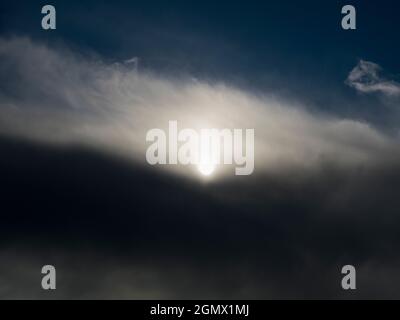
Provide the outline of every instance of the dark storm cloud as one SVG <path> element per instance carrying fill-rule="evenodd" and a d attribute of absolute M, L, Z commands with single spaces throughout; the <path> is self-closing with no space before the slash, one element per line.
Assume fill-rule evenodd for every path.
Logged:
<path fill-rule="evenodd" d="M 397 212 L 400 181 L 398 162 L 385 162 L 373 168 L 358 167 L 351 170 L 344 170 L 328 163 L 321 163 L 318 168 L 302 172 L 298 171 L 254 176 L 250 181 L 242 179 L 234 182 L 213 182 L 206 186 L 158 173 L 94 152 L 76 149 L 62 150 L 2 138 L 1 145 L 2 206 L 1 241 L 2 278 L 0 289 L 3 297 L 82 298 L 273 298 L 347 297 L 340 287 L 340 267 L 345 264 L 354 264 L 358 271 L 358 291 L 348 297 L 395 297 L 399 287 L 398 258 L 397 249 L 400 241 L 397 228 L 399 217 Z M 40 266 L 49 263 L 56 264 L 59 278 L 57 291 L 51 296 L 39 289 Z"/>

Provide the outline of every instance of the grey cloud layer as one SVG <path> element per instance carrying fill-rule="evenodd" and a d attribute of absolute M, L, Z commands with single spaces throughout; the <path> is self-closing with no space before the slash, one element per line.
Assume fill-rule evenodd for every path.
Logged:
<path fill-rule="evenodd" d="M 398 247 L 400 171 L 398 163 L 385 163 L 375 167 L 338 168 L 335 164 L 325 163 L 321 169 L 297 170 L 250 176 L 245 179 L 217 180 L 205 186 L 193 181 L 126 166 L 114 160 L 79 150 L 64 151 L 59 148 L 39 146 L 35 144 L 10 143 L 0 140 L 0 174 L 3 182 L 0 187 L 3 208 L 0 239 L 0 297 L 5 298 L 241 298 L 337 298 L 348 295 L 340 287 L 340 267 L 351 262 L 357 267 L 358 290 L 349 297 L 398 297 L 400 285 Z M 40 266 L 51 263 L 57 266 L 58 290 L 52 296 L 40 289 Z"/>

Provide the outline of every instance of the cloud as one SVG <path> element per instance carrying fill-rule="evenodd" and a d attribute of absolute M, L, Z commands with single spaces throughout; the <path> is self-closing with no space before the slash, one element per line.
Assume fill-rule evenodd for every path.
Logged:
<path fill-rule="evenodd" d="M 0 274 L 0 297 L 5 298 L 50 298 L 40 287 L 40 266 L 53 263 L 57 268 L 57 289 L 52 297 L 65 298 L 347 298 L 347 293 L 340 289 L 341 266 L 351 263 L 357 267 L 357 290 L 349 297 L 397 297 L 399 292 L 398 224 L 400 177 L 398 141 L 367 123 L 326 114 L 312 114 L 301 104 L 241 90 L 223 83 L 159 75 L 154 71 L 136 70 L 128 63 L 105 63 L 99 56 L 50 47 L 26 38 L 0 39 L 0 166 L 2 205 L 0 229 Z M 195 179 L 186 179 L 184 167 L 172 172 L 156 170 L 145 163 L 145 135 L 148 129 L 166 126 L 171 119 L 178 120 L 181 127 L 200 127 L 256 128 L 256 162 L 254 175 L 242 178 L 231 175 L 202 184 Z"/>
<path fill-rule="evenodd" d="M 383 78 L 380 74 L 382 68 L 378 64 L 364 60 L 360 60 L 356 67 L 349 73 L 346 83 L 350 86 L 354 88 L 358 91 L 364 93 L 371 93 L 378 92 L 388 96 L 396 96 L 400 95 L 400 83 Z"/>
<path fill-rule="evenodd" d="M 257 94 L 243 91 L 223 83 L 187 78 L 159 75 L 149 70 L 137 71 L 128 63 L 106 63 L 98 56 L 73 52 L 65 48 L 52 48 L 25 38 L 0 39 L 0 76 L 3 85 L 0 91 L 0 133 L 48 143 L 87 145 L 143 162 L 146 148 L 145 137 L 147 131 L 152 128 L 166 128 L 169 120 L 178 120 L 178 128 L 255 128 L 256 161 L 255 170 L 265 171 L 294 166 L 311 167 L 323 160 L 343 165 L 374 163 L 386 154 L 398 154 L 397 142 L 366 123 L 351 119 L 341 119 L 333 115 L 313 114 L 306 111 L 304 105 L 286 102 L 284 98 L 272 98 L 267 94 Z M 363 61 L 350 75 L 350 79 L 356 82 L 356 75 L 369 70 L 374 76 L 377 66 Z M 183 174 L 190 172 L 179 167 L 165 167 Z"/>
<path fill-rule="evenodd" d="M 169 174 L 161 174 L 125 163 L 83 148 L 61 148 L 0 138 L 0 166 L 2 205 L 0 232 L 0 298 L 83 299 L 87 298 L 160 299 L 185 298 L 253 299 L 270 298 L 394 298 L 399 296 L 400 279 L 398 250 L 400 239 L 398 235 L 400 172 L 399 162 L 386 162 L 372 168 L 359 167 L 351 169 L 330 164 L 311 170 L 296 170 L 250 176 L 245 179 L 217 180 L 205 185 Z M 341 266 L 350 263 L 357 267 L 357 291 L 351 293 L 340 290 Z M 57 291 L 50 293 L 40 289 L 41 266 L 45 264 L 54 264 L 57 269 Z"/>

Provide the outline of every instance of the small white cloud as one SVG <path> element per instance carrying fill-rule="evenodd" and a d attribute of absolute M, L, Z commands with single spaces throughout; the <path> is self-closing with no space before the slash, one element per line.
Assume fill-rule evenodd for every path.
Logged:
<path fill-rule="evenodd" d="M 377 64 L 369 61 L 360 60 L 356 67 L 350 72 L 347 78 L 346 83 L 360 92 L 367 93 L 379 92 L 385 95 L 390 96 L 395 96 L 400 95 L 400 83 L 394 81 L 388 80 L 380 76 L 381 67 Z"/>

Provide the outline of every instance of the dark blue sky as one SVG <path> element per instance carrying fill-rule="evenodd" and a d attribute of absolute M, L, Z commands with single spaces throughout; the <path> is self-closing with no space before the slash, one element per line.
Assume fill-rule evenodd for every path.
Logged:
<path fill-rule="evenodd" d="M 119 61 L 136 56 L 140 58 L 140 67 L 175 76 L 189 75 L 209 80 L 222 81 L 256 91 L 269 92 L 289 98 L 300 99 L 311 107 L 358 117 L 373 118 L 383 117 L 371 106 L 379 102 L 372 97 L 361 97 L 343 84 L 347 75 L 360 59 L 376 62 L 389 72 L 394 78 L 398 77 L 400 49 L 398 38 L 400 6 L 397 1 L 265 1 L 234 2 L 230 1 L 94 1 L 83 0 L 79 1 L 51 1 L 57 10 L 57 31 L 44 31 L 40 27 L 42 5 L 51 3 L 47 1 L 15 1 L 1 4 L 1 34 L 23 34 L 53 44 L 65 43 L 82 51 L 94 51 L 110 61 Z M 357 30 L 345 31 L 341 29 L 341 6 L 351 4 L 357 8 Z M 362 112 L 358 110 L 360 105 L 364 105 Z"/>

